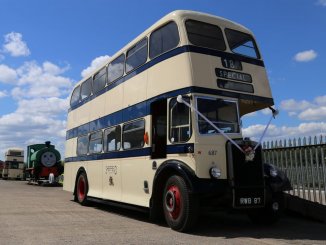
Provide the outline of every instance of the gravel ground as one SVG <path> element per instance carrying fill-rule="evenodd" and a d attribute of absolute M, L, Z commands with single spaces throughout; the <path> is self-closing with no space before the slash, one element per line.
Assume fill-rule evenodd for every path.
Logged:
<path fill-rule="evenodd" d="M 285 215 L 279 223 L 269 227 L 262 227 L 252 224 L 244 215 L 206 214 L 201 217 L 195 230 L 189 234 L 178 233 L 170 229 L 164 224 L 153 224 L 148 219 L 147 214 L 113 207 L 101 204 L 94 204 L 90 207 L 83 207 L 73 201 L 71 193 L 64 192 L 61 187 L 44 187 L 27 185 L 25 181 L 8 181 L 0 180 L 0 244 L 82 244 L 242 244 L 326 244 L 326 224 L 303 219 L 293 216 Z"/>

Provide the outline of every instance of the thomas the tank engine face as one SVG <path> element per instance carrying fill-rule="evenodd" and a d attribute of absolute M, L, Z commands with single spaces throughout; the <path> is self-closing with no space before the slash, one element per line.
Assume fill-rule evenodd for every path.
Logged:
<path fill-rule="evenodd" d="M 50 167 L 54 166 L 57 160 L 55 154 L 51 152 L 46 152 L 41 155 L 41 163 L 46 167 Z"/>

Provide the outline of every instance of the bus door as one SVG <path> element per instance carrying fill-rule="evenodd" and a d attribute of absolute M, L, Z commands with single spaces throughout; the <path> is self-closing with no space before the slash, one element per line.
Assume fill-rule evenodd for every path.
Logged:
<path fill-rule="evenodd" d="M 165 98 L 164 100 L 156 101 L 151 104 L 152 126 L 152 133 L 151 131 L 152 139 L 152 143 L 151 158 L 154 159 L 162 158 L 166 158 L 167 138 L 167 101 Z"/>

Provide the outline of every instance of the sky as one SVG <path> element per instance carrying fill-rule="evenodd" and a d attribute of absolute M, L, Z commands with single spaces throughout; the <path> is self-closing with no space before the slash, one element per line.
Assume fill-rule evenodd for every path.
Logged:
<path fill-rule="evenodd" d="M 254 33 L 263 56 L 274 98 L 275 106 L 281 113 L 272 121 L 264 140 L 284 139 L 326 134 L 326 0 L 214 0 L 143 0 L 131 1 L 121 0 L 117 1 L 109 0 L 49 0 L 45 1 L 33 0 L 0 0 L 0 159 L 3 159 L 5 150 L 10 147 L 20 147 L 24 149 L 30 144 L 41 143 L 50 140 L 64 154 L 66 120 L 70 94 L 75 83 L 105 62 L 111 56 L 162 17 L 170 12 L 180 9 L 205 12 L 232 20 L 246 26 Z M 269 109 L 247 115 L 242 119 L 244 135 L 255 139 L 259 139 L 270 117 Z"/>

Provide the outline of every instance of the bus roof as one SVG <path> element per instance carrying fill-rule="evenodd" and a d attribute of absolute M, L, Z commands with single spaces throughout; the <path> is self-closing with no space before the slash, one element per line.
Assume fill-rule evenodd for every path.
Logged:
<path fill-rule="evenodd" d="M 73 90 L 79 85 L 86 80 L 94 75 L 98 72 L 113 60 L 133 46 L 143 38 L 152 32 L 159 27 L 163 25 L 169 21 L 174 21 L 179 23 L 187 19 L 191 19 L 198 20 L 209 23 L 213 24 L 217 24 L 223 28 L 229 28 L 234 29 L 251 34 L 252 35 L 251 31 L 242 25 L 230 20 L 217 16 L 201 12 L 194 11 L 188 10 L 176 10 L 169 13 L 156 22 L 139 35 L 126 45 L 118 51 L 104 64 L 89 75 L 83 78 L 75 85 Z"/>

